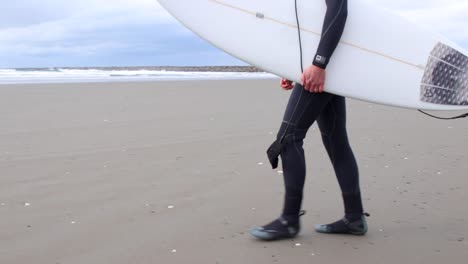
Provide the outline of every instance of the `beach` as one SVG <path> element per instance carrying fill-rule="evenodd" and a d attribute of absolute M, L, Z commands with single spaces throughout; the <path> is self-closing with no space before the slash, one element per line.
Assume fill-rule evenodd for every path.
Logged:
<path fill-rule="evenodd" d="M 343 216 L 341 196 L 330 162 L 322 145 L 316 124 L 310 129 L 305 144 L 308 171 L 303 207 L 308 213 L 302 217 L 302 233 L 295 239 L 266 243 L 253 239 L 248 233 L 249 228 L 267 223 L 280 215 L 283 191 L 281 168 L 272 171 L 265 153 L 268 146 L 274 141 L 290 92 L 280 90 L 277 79 L 257 80 L 201 80 L 138 82 L 0 85 L 0 263 L 8 264 L 179 263 L 349 263 L 465 263 L 468 256 L 468 153 L 468 125 L 466 120 L 439 121 L 410 110 L 347 99 L 349 137 L 359 164 L 364 207 L 369 214 L 369 233 L 365 236 L 324 235 L 313 232 L 314 224 L 333 222 Z M 449 116 L 458 113 L 440 113 Z"/>

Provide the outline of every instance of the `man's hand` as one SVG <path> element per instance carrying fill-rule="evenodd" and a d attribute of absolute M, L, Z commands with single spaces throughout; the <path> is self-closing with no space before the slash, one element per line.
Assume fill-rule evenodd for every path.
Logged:
<path fill-rule="evenodd" d="M 304 70 L 304 71 L 301 77 L 301 81 L 304 88 L 306 90 L 313 93 L 321 93 L 325 90 L 324 89 L 326 74 L 325 70 L 316 66 L 313 65 Z"/>
<path fill-rule="evenodd" d="M 280 83 L 280 86 L 285 90 L 289 90 L 293 89 L 293 82 L 287 79 L 285 79 L 283 78 Z"/>

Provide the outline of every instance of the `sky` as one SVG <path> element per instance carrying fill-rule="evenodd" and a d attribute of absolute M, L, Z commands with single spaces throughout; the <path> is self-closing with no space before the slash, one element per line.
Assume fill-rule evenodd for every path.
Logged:
<path fill-rule="evenodd" d="M 17 0 L 3 2 L 0 11 L 0 68 L 43 67 L 125 66 L 161 66 L 166 65 L 181 66 L 204 65 L 244 65 L 242 62 L 226 54 L 200 39 L 177 22 L 154 0 L 85 0 L 75 1 L 53 0 Z M 397 12 L 416 22 L 427 26 L 456 42 L 463 47 L 468 48 L 468 0 L 367 0 Z"/>

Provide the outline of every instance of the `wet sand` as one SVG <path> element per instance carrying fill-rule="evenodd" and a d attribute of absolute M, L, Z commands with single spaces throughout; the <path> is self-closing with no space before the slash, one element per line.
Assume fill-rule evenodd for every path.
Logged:
<path fill-rule="evenodd" d="M 368 235 L 359 237 L 313 233 L 313 224 L 330 222 L 342 216 L 342 205 L 338 186 L 315 125 L 310 131 L 305 144 L 308 168 L 304 208 L 309 213 L 302 218 L 303 231 L 297 239 L 268 243 L 260 242 L 247 235 L 248 228 L 268 222 L 279 215 L 282 204 L 282 180 L 280 172 L 271 170 L 264 151 L 275 138 L 289 94 L 278 87 L 277 80 L 238 81 L 204 81 L 100 84 L 0 85 L 0 263 L 214 263 L 465 263 L 468 256 L 468 154 L 468 125 L 466 121 L 440 121 L 428 118 L 414 111 L 387 107 L 348 99 L 349 136 L 360 166 L 362 190 L 370 228 Z"/>

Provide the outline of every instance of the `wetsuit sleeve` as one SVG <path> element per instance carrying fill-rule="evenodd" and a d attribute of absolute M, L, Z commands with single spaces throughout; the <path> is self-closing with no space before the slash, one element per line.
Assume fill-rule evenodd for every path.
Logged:
<path fill-rule="evenodd" d="M 323 26 L 321 38 L 318 48 L 317 52 L 314 58 L 313 65 L 325 69 L 329 62 L 331 57 L 340 41 L 342 35 L 344 30 L 347 18 L 348 10 L 348 5 L 347 0 L 325 0 L 327 5 L 327 9 Z"/>

